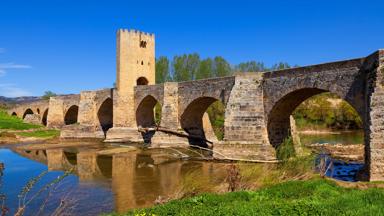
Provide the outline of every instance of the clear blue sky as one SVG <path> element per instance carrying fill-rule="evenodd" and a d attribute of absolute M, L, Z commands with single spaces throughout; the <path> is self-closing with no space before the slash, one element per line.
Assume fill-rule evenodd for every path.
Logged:
<path fill-rule="evenodd" d="M 156 57 L 164 55 L 171 57 L 178 54 L 197 52 L 203 57 L 223 56 L 232 64 L 250 60 L 264 61 L 268 66 L 279 61 L 285 61 L 291 64 L 307 65 L 325 62 L 365 56 L 384 46 L 384 0 L 358 1 L 317 0 L 295 1 L 291 0 L 279 1 L 245 1 L 241 0 L 231 1 L 214 1 L 202 0 L 185 1 L 147 0 L 102 1 L 63 0 L 35 1 L 3 0 L 0 3 L 0 95 L 10 96 L 31 95 L 41 95 L 44 91 L 49 90 L 59 93 L 77 93 L 83 90 L 88 90 L 111 87 L 115 79 L 115 34 L 117 29 L 122 28 L 137 29 L 156 34 Z"/>

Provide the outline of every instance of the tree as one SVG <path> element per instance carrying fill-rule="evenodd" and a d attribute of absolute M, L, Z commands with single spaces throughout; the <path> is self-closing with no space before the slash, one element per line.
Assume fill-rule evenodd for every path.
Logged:
<path fill-rule="evenodd" d="M 253 61 L 249 61 L 247 62 L 241 63 L 235 66 L 234 70 L 237 72 L 261 72 L 269 70 L 265 67 L 264 63 L 260 62 Z"/>
<path fill-rule="evenodd" d="M 175 56 L 172 63 L 173 75 L 174 81 L 181 82 L 179 81 L 184 81 L 195 80 L 197 72 L 199 68 L 200 63 L 200 59 L 199 55 L 195 53 L 196 54 L 191 54 L 187 55 L 185 54 L 181 56 Z"/>
<path fill-rule="evenodd" d="M 196 74 L 196 79 L 204 79 L 208 78 L 213 77 L 213 62 L 211 58 L 207 58 L 207 59 L 201 61 L 199 65 L 199 68 Z"/>
<path fill-rule="evenodd" d="M 288 69 L 292 67 L 288 64 L 289 63 L 284 62 L 280 62 L 278 63 L 273 65 L 271 69 L 272 70 L 277 70 Z"/>
<path fill-rule="evenodd" d="M 167 57 L 163 56 L 161 57 L 159 57 L 156 61 L 156 72 L 155 77 L 156 83 L 163 83 L 170 80 L 171 77 L 169 71 L 169 61 Z"/>
<path fill-rule="evenodd" d="M 214 77 L 218 77 L 229 76 L 231 73 L 231 67 L 229 63 L 222 57 L 220 56 L 218 56 L 214 58 L 214 68 L 213 75 Z"/>
<path fill-rule="evenodd" d="M 56 96 L 58 95 L 51 91 L 45 91 L 44 95 L 41 97 L 45 100 L 49 100 L 51 96 L 52 97 Z"/>

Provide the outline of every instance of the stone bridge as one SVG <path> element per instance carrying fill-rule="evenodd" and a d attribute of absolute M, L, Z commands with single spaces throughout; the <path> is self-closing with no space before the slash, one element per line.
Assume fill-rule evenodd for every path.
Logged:
<path fill-rule="evenodd" d="M 172 82 L 154 85 L 154 36 L 136 31 L 118 30 L 117 71 L 117 88 L 95 91 L 85 91 L 77 95 L 53 97 L 48 102 L 44 101 L 21 105 L 9 111 L 23 117 L 32 114 L 36 115 L 49 127 L 62 129 L 61 138 L 100 138 L 110 142 L 139 141 L 145 140 L 152 143 L 152 146 L 206 145 L 204 139 L 208 139 L 210 125 L 204 114 L 209 106 L 216 101 L 221 101 L 225 108 L 224 139 L 213 144 L 214 157 L 224 159 L 275 160 L 275 150 L 290 133 L 289 117 L 298 105 L 310 97 L 325 92 L 330 92 L 349 102 L 359 114 L 362 120 L 365 134 L 365 160 L 370 180 L 384 180 L 384 50 L 380 50 L 367 57 L 343 61 L 262 73 L 241 73 L 227 77 L 176 83 Z M 187 138 L 160 131 L 148 133 L 137 132 L 139 128 L 155 127 L 154 107 L 158 102 L 161 107 L 161 120 L 159 126 L 168 130 L 186 134 Z M 132 45 L 137 40 L 147 40 L 145 48 Z"/>

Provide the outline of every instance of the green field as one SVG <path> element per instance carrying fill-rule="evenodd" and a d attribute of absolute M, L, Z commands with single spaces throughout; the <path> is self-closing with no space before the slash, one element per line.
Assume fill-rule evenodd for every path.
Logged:
<path fill-rule="evenodd" d="M 150 208 L 132 211 L 121 215 L 210 215 L 214 216 L 219 215 L 384 215 L 384 189 L 373 188 L 364 190 L 343 188 L 328 180 L 316 178 L 311 180 L 303 181 L 291 181 L 279 184 L 255 191 L 244 191 L 228 193 L 222 195 L 210 194 L 205 194 L 190 198 L 172 201 L 168 203 Z M 120 214 L 110 214 L 114 216 Z"/>
<path fill-rule="evenodd" d="M 23 120 L 15 116 L 11 116 L 7 114 L 4 110 L 0 110 L 0 129 L 19 130 L 24 130 L 37 128 L 41 128 L 43 126 L 31 124 L 23 122 Z"/>

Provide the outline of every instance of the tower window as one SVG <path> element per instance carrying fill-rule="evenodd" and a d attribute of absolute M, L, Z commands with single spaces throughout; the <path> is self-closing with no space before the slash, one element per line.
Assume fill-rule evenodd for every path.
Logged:
<path fill-rule="evenodd" d="M 147 42 L 142 40 L 141 42 L 140 40 L 140 47 L 142 48 L 146 48 Z"/>
<path fill-rule="evenodd" d="M 141 65 L 144 65 L 144 63 L 145 62 L 141 61 Z"/>
<path fill-rule="evenodd" d="M 138 86 L 139 85 L 148 85 L 148 80 L 144 77 L 139 77 L 136 82 Z"/>

